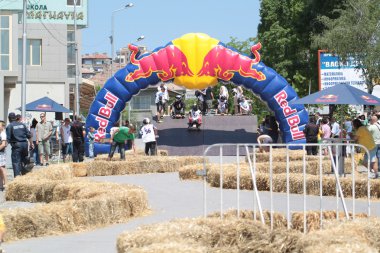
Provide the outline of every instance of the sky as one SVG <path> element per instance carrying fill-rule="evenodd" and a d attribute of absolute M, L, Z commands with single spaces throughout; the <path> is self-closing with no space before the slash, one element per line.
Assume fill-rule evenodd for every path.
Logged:
<path fill-rule="evenodd" d="M 132 2 L 135 6 L 120 11 L 114 12 L 114 41 L 115 53 L 119 48 L 127 46 L 130 43 L 147 46 L 149 51 L 165 45 L 172 40 L 180 37 L 184 34 L 198 32 L 205 33 L 225 43 L 229 42 L 231 37 L 236 37 L 240 42 L 257 35 L 257 28 L 260 21 L 259 12 L 260 0 L 236 0 L 232 1 L 216 0 L 112 0 L 105 1 L 96 0 L 89 0 L 88 27 L 82 30 L 82 53 L 106 52 L 111 56 L 111 46 L 109 38 L 111 34 L 112 12 Z M 137 43 L 136 39 L 142 35 L 146 38 Z"/>

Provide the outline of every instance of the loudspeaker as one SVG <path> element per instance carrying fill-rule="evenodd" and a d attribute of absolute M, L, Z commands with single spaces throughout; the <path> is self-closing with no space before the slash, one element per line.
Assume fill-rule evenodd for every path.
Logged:
<path fill-rule="evenodd" d="M 63 113 L 61 112 L 55 112 L 55 120 L 63 120 Z"/>

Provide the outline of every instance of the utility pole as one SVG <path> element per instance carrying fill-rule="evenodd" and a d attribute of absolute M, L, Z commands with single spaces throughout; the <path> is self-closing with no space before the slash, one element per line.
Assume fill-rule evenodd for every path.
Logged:
<path fill-rule="evenodd" d="M 76 12 L 77 0 L 74 0 L 74 33 L 75 53 L 75 91 L 76 107 L 75 109 L 77 117 L 81 116 L 80 115 L 80 97 L 79 78 L 79 72 L 80 74 L 78 60 L 79 59 L 78 52 L 79 54 L 77 39 L 77 21 Z"/>
<path fill-rule="evenodd" d="M 23 26 L 22 45 L 23 49 L 22 54 L 22 80 L 21 99 L 21 115 L 23 120 L 25 119 L 26 109 L 26 43 L 27 39 L 26 26 L 26 14 L 27 4 L 27 0 L 23 0 Z"/>

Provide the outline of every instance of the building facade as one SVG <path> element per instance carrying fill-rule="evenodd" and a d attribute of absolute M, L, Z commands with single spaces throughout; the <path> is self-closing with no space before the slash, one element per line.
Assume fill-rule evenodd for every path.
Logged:
<path fill-rule="evenodd" d="M 47 96 L 68 108 L 70 107 L 70 95 L 75 89 L 75 44 L 74 21 L 74 0 L 58 0 L 54 1 L 44 0 L 28 1 L 27 10 L 26 34 L 27 40 L 26 59 L 27 63 L 26 70 L 26 104 L 42 97 Z M 2 0 L 0 6 L 0 119 L 5 119 L 9 111 L 18 112 L 17 108 L 21 108 L 22 59 L 22 44 L 23 26 L 22 22 L 23 0 Z M 81 29 L 87 27 L 88 7 L 88 0 L 76 0 L 77 42 L 79 53 L 81 49 Z M 80 77 L 79 83 L 83 82 Z"/>

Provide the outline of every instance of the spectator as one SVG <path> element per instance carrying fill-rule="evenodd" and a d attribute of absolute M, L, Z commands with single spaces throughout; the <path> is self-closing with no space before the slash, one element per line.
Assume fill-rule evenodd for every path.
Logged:
<path fill-rule="evenodd" d="M 268 152 L 270 151 L 270 147 L 268 146 L 264 146 L 261 144 L 272 144 L 273 142 L 272 138 L 268 135 L 264 134 L 261 134 L 257 139 L 257 141 L 259 145 L 259 151 L 262 152 Z"/>
<path fill-rule="evenodd" d="M 210 110 L 212 109 L 212 105 L 214 97 L 212 90 L 212 89 L 213 88 L 209 87 L 205 90 L 205 94 L 204 98 L 205 98 L 204 104 L 204 108 L 205 114 L 210 114 Z"/>
<path fill-rule="evenodd" d="M 164 84 L 166 83 L 161 83 L 159 87 L 157 89 L 158 91 L 162 91 L 162 88 L 164 88 L 163 102 L 162 107 L 163 111 L 161 117 L 162 118 L 164 114 L 167 115 L 168 113 L 167 108 L 167 104 L 169 100 L 169 96 L 168 87 Z"/>
<path fill-rule="evenodd" d="M 94 127 L 89 127 L 89 131 L 87 135 L 87 137 L 89 141 L 89 156 L 90 158 L 94 158 L 94 149 L 95 133 L 94 135 L 95 130 Z"/>
<path fill-rule="evenodd" d="M 36 126 L 38 122 L 35 118 L 33 118 L 31 128 L 30 126 L 30 131 L 32 135 L 32 138 L 34 146 L 33 153 L 33 158 L 36 166 L 41 164 L 38 150 L 38 146 L 36 142 L 37 138 L 36 137 Z"/>
<path fill-rule="evenodd" d="M 332 142 L 329 140 L 328 140 L 331 136 L 331 129 L 328 123 L 328 122 L 327 118 L 323 118 L 321 122 L 322 122 L 321 131 L 322 129 L 322 143 L 327 144 Z M 328 149 L 327 145 L 325 145 L 322 147 L 323 151 L 323 155 L 328 155 Z"/>
<path fill-rule="evenodd" d="M 227 114 L 228 112 L 227 98 L 224 96 L 220 96 L 218 99 L 218 113 L 222 115 Z"/>
<path fill-rule="evenodd" d="M 52 133 L 52 125 L 46 119 L 46 114 L 41 112 L 40 116 L 41 120 L 42 121 L 37 124 L 36 129 L 36 143 L 38 146 L 40 160 L 40 164 L 39 165 L 43 166 L 43 156 L 45 156 L 46 167 L 47 166 L 49 165 L 50 145 L 50 140 Z"/>
<path fill-rule="evenodd" d="M 62 148 L 63 162 L 67 161 L 66 160 L 67 155 L 73 155 L 73 140 L 71 132 L 70 118 L 65 118 L 64 123 L 61 127 L 62 144 Z"/>
<path fill-rule="evenodd" d="M 30 162 L 28 151 L 28 141 L 31 148 L 35 148 L 34 147 L 32 139 L 32 135 L 25 125 L 20 122 L 16 122 L 16 115 L 11 112 L 8 116 L 9 122 L 10 122 L 6 128 L 7 143 L 9 143 L 12 147 L 12 165 L 15 178 L 16 177 L 22 174 L 23 175 L 29 172 L 33 168 L 34 164 Z"/>
<path fill-rule="evenodd" d="M 364 126 L 367 126 L 368 124 L 368 120 L 367 120 L 365 115 L 363 115 L 365 114 L 361 115 L 358 117 L 361 122 Z"/>
<path fill-rule="evenodd" d="M 319 128 L 321 125 L 322 118 L 320 113 L 318 112 L 315 113 L 316 124 Z"/>
<path fill-rule="evenodd" d="M 246 99 L 244 96 L 241 96 L 239 104 L 240 112 L 241 114 L 246 115 L 250 115 L 251 113 L 252 107 L 250 103 L 251 101 Z"/>
<path fill-rule="evenodd" d="M 274 116 L 270 116 L 269 118 L 269 122 L 268 135 L 272 137 L 273 143 L 277 143 L 278 141 L 279 134 L 279 130 L 277 122 L 275 117 Z"/>
<path fill-rule="evenodd" d="M 315 118 L 311 116 L 309 119 L 309 122 L 305 127 L 303 131 L 305 135 L 306 141 L 306 143 L 315 144 L 319 143 L 318 142 L 318 138 L 319 128 L 315 123 Z M 311 146 L 307 145 L 306 146 L 307 155 L 317 155 L 318 151 L 318 147 L 315 145 Z"/>
<path fill-rule="evenodd" d="M 7 179 L 6 160 L 6 154 L 7 138 L 5 128 L 5 123 L 4 121 L 0 121 L 0 178 L 1 182 L 0 189 L 2 192 L 5 188 L 7 183 Z"/>
<path fill-rule="evenodd" d="M 233 97 L 234 105 L 234 113 L 235 115 L 239 115 L 241 113 L 240 108 L 241 97 L 243 96 L 243 91 L 241 87 L 242 86 L 237 86 L 237 88 L 233 88 L 233 90 L 232 90 L 234 98 Z"/>
<path fill-rule="evenodd" d="M 165 88 L 163 87 L 161 87 L 161 91 L 157 91 L 155 101 L 157 109 L 156 115 L 157 119 L 157 123 L 161 123 L 162 122 L 161 118 L 162 120 L 164 113 L 164 109 L 166 105 L 165 92 Z"/>
<path fill-rule="evenodd" d="M 156 140 L 157 132 L 157 128 L 152 124 L 150 122 L 149 118 L 145 118 L 143 121 L 143 127 L 142 127 L 140 132 L 142 135 L 142 140 L 145 144 L 145 154 L 150 156 L 157 155 L 157 144 Z"/>
<path fill-rule="evenodd" d="M 200 90 L 196 90 L 195 92 L 195 96 L 197 99 L 197 105 L 198 109 L 202 112 L 204 111 L 205 97 L 205 93 L 201 93 L 203 92 Z"/>
<path fill-rule="evenodd" d="M 85 129 L 83 123 L 79 121 L 79 117 L 78 116 L 74 116 L 74 120 L 72 124 L 70 129 L 73 142 L 73 152 L 72 156 L 73 162 L 83 162 L 84 158 L 84 145 Z"/>
<path fill-rule="evenodd" d="M 368 129 L 372 136 L 376 145 L 376 154 L 378 166 L 377 167 L 379 172 L 380 164 L 380 127 L 376 120 L 378 120 L 376 116 L 372 116 L 370 120 L 370 124 L 368 127 Z"/>
<path fill-rule="evenodd" d="M 134 133 L 136 132 L 135 127 L 131 124 L 130 123 L 129 128 L 124 126 L 120 127 L 115 127 L 114 131 L 111 134 L 110 143 L 111 141 L 111 146 L 109 155 L 107 160 L 111 160 L 117 147 L 119 148 L 120 154 L 120 158 L 121 160 L 125 160 L 125 144 L 126 140 L 130 139 L 133 140 L 135 139 Z M 135 149 L 134 142 L 132 142 L 133 149 L 135 154 Z"/>
<path fill-rule="evenodd" d="M 229 96 L 228 90 L 223 84 L 220 88 L 219 93 L 219 98 L 223 96 L 225 97 L 228 102 Z"/>
<path fill-rule="evenodd" d="M 331 137 L 334 138 L 339 138 L 340 136 L 341 130 L 339 125 L 336 121 L 335 117 L 331 117 L 330 121 L 331 127 Z"/>
<path fill-rule="evenodd" d="M 368 159 L 369 159 L 370 163 L 370 170 L 373 174 L 368 176 L 371 178 L 376 178 L 378 177 L 377 170 L 374 165 L 376 160 L 376 157 L 377 147 L 372 136 L 370 132 L 362 123 L 359 119 L 355 119 L 353 122 L 353 127 L 355 130 L 355 134 L 351 134 L 351 138 L 359 144 L 362 145 L 368 149 L 369 153 L 369 158 L 368 157 L 367 152 L 365 152 L 364 159 L 364 165 L 368 165 Z"/>

